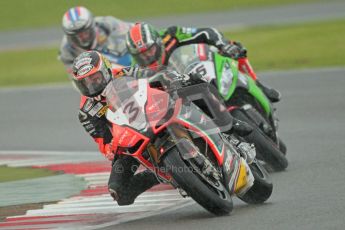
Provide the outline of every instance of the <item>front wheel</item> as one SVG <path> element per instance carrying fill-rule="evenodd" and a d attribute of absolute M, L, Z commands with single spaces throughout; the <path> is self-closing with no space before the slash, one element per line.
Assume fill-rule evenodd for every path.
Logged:
<path fill-rule="evenodd" d="M 243 195 L 239 198 L 245 202 L 249 204 L 257 204 L 265 202 L 271 195 L 273 190 L 273 185 L 269 177 L 268 173 L 260 163 L 256 160 L 251 164 L 249 166 L 254 177 L 254 183 L 252 187 Z"/>
<path fill-rule="evenodd" d="M 258 159 L 262 160 L 269 164 L 269 166 L 273 168 L 274 171 L 282 171 L 286 169 L 288 165 L 288 162 L 286 157 L 272 140 L 258 128 L 255 124 L 245 113 L 240 110 L 235 110 L 231 113 L 235 118 L 245 122 L 253 126 L 254 130 L 247 136 L 243 137 L 246 141 L 250 143 L 254 143 L 255 147 L 257 151 L 257 155 Z"/>
<path fill-rule="evenodd" d="M 279 136 L 278 142 L 279 140 L 279 148 L 281 152 L 285 155 L 286 155 L 287 149 L 286 145 Z"/>
<path fill-rule="evenodd" d="M 223 189 L 217 191 L 215 188 L 208 184 L 189 167 L 188 163 L 183 160 L 179 153 L 178 149 L 174 147 L 166 153 L 164 157 L 163 162 L 167 170 L 180 187 L 191 197 L 199 204 L 207 210 L 212 213 L 216 215 L 224 215 L 228 214 L 233 210 L 233 204 L 232 199 L 227 191 L 224 186 L 221 186 Z"/>

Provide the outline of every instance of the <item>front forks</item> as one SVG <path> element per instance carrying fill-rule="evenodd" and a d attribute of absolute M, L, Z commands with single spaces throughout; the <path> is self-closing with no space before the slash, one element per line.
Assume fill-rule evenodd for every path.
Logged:
<path fill-rule="evenodd" d="M 240 156 L 246 160 L 248 164 L 251 164 L 254 160 L 256 157 L 256 150 L 254 144 L 250 143 L 244 141 L 243 138 L 235 136 L 234 134 L 223 134 L 228 142 L 236 149 L 236 152 L 238 152 Z"/>

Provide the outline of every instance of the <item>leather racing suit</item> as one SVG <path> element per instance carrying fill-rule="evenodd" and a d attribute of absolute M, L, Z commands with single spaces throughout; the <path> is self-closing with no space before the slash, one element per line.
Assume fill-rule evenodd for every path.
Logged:
<path fill-rule="evenodd" d="M 96 39 L 91 49 L 99 51 L 103 53 L 110 52 L 117 56 L 121 56 L 127 52 L 125 40 L 126 34 L 129 29 L 132 25 L 132 23 L 122 21 L 114 17 L 110 16 L 106 16 L 104 17 L 95 17 L 96 35 Z M 71 73 L 73 60 L 80 54 L 85 51 L 85 50 L 78 46 L 73 43 L 69 42 L 66 35 L 64 35 L 60 47 L 58 58 L 64 65 L 68 73 Z"/>

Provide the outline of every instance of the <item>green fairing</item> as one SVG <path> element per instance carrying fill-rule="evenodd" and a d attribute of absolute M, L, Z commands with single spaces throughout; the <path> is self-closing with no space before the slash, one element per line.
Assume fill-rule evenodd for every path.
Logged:
<path fill-rule="evenodd" d="M 216 69 L 216 73 L 218 89 L 219 92 L 225 100 L 228 100 L 232 95 L 235 90 L 238 78 L 238 73 L 237 62 L 231 59 L 220 55 L 221 54 L 214 53 L 214 62 Z M 222 95 L 222 93 L 220 91 L 219 86 L 221 81 L 223 70 L 224 65 L 226 61 L 230 64 L 233 75 L 233 80 L 230 87 L 228 92 L 227 95 Z"/>
<path fill-rule="evenodd" d="M 251 77 L 247 76 L 248 88 L 249 93 L 256 98 L 261 105 L 264 109 L 267 115 L 268 115 L 271 113 L 271 109 L 269 101 L 262 91 L 256 84 L 255 82 Z"/>
<path fill-rule="evenodd" d="M 233 74 L 233 81 L 228 91 L 227 95 L 222 95 L 218 86 L 218 89 L 219 93 L 226 101 L 230 99 L 236 88 L 237 83 L 238 79 L 238 66 L 236 61 L 232 59 L 222 56 L 219 54 L 215 53 L 214 56 L 214 62 L 216 69 L 217 81 L 217 85 L 219 86 L 221 81 L 223 69 L 225 62 L 228 61 L 231 67 Z M 251 95 L 256 98 L 261 105 L 264 109 L 268 116 L 271 112 L 270 104 L 267 98 L 263 93 L 261 89 L 257 86 L 254 80 L 248 76 L 247 75 L 248 90 Z"/>

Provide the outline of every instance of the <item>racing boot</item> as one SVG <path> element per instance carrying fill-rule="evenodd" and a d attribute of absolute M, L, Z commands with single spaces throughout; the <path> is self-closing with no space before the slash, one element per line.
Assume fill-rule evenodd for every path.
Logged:
<path fill-rule="evenodd" d="M 260 87 L 269 100 L 273 103 L 279 102 L 281 98 L 281 93 L 278 91 L 272 88 L 270 88 L 261 83 L 259 80 L 256 80 L 256 83 L 258 87 Z"/>
<path fill-rule="evenodd" d="M 248 164 L 247 164 L 246 160 L 241 157 L 240 160 L 240 166 L 238 176 L 235 187 L 234 191 L 237 196 L 242 196 L 253 186 L 254 182 L 254 177 L 250 169 Z"/>
<path fill-rule="evenodd" d="M 119 187 L 117 183 L 109 183 L 108 188 L 109 186 L 109 193 L 118 204 L 120 206 L 133 204 L 137 196 L 149 189 L 155 185 L 159 184 L 159 182 L 156 177 L 151 171 L 147 170 L 144 171 L 136 174 L 130 178 L 125 178 L 129 180 L 128 183 L 123 184 Z"/>

